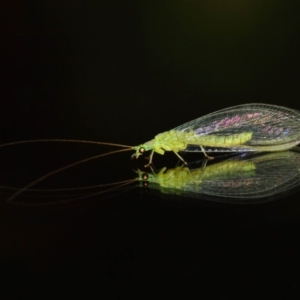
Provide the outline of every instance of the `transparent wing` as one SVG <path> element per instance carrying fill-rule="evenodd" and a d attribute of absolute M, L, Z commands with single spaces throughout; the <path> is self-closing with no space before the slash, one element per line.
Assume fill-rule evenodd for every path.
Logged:
<path fill-rule="evenodd" d="M 300 153 L 292 151 L 278 152 L 268 154 L 261 154 L 252 158 L 244 158 L 241 156 L 237 159 L 242 162 L 245 161 L 253 163 L 255 167 L 253 170 L 243 171 L 234 170 L 221 172 L 213 174 L 203 175 L 201 182 L 196 183 L 192 182 L 184 187 L 181 195 L 196 198 L 202 195 L 209 195 L 218 197 L 235 198 L 234 202 L 250 199 L 254 199 L 270 197 L 290 190 L 300 185 Z"/>
<path fill-rule="evenodd" d="M 221 110 L 207 115 L 174 128 L 175 131 L 186 132 L 193 130 L 195 135 L 199 136 L 208 135 L 227 136 L 247 132 L 251 132 L 252 136 L 251 140 L 235 148 L 241 148 L 245 145 L 247 149 L 241 149 L 244 151 L 254 151 L 256 146 L 272 146 L 291 143 L 297 144 L 300 140 L 300 112 L 287 108 L 273 105 L 255 104 L 249 104 L 237 106 Z M 184 151 L 198 151 L 189 148 Z"/>

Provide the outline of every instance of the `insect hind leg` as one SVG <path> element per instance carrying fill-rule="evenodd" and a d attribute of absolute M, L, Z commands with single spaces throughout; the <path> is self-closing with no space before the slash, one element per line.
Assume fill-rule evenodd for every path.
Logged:
<path fill-rule="evenodd" d="M 202 145 L 199 145 L 201 149 L 201 150 L 205 156 L 207 158 L 211 160 L 212 159 L 214 159 L 214 157 L 210 156 L 207 155 L 205 150 Z"/>

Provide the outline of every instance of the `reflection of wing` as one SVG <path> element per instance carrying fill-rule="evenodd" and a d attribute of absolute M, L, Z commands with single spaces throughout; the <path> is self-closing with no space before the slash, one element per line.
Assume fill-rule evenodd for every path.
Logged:
<path fill-rule="evenodd" d="M 277 106 L 264 104 L 247 104 L 229 108 L 213 113 L 207 115 L 182 125 L 173 130 L 187 132 L 193 130 L 196 135 L 209 135 L 226 136 L 243 133 L 252 133 L 252 138 L 244 145 L 251 146 L 269 146 L 283 144 L 300 141 L 300 112 L 295 110 Z"/>
<path fill-rule="evenodd" d="M 270 154 L 263 154 L 246 160 L 255 164 L 255 170 L 251 170 L 243 172 L 233 172 L 226 174 L 220 173 L 213 177 L 209 177 L 203 176 L 203 179 L 199 185 L 187 184 L 184 189 L 184 193 L 198 193 L 221 197 L 239 198 L 242 200 L 252 198 L 261 198 L 275 195 L 276 194 L 281 193 L 299 185 L 300 181 L 300 176 L 299 172 L 300 168 L 300 154 L 292 151 L 285 152 L 278 152 Z"/>
<path fill-rule="evenodd" d="M 194 167 L 187 172 L 187 168 L 181 169 L 178 167 L 174 169 L 170 169 L 164 173 L 164 181 L 155 180 L 148 186 L 161 191 L 163 194 L 172 194 L 197 199 L 205 199 L 223 202 L 232 202 L 239 203 L 254 202 L 256 198 L 258 202 L 263 202 L 285 192 L 290 191 L 300 185 L 300 152 L 292 151 L 286 151 L 284 152 L 278 152 L 259 154 L 254 155 L 249 153 L 240 154 L 225 160 L 210 165 L 203 168 L 198 164 L 190 164 Z M 152 175 L 154 179 L 158 178 L 158 175 Z"/>

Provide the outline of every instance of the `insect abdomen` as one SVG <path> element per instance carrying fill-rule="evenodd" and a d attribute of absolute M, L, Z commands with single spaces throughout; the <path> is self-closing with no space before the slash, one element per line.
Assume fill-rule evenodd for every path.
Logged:
<path fill-rule="evenodd" d="M 195 134 L 194 131 L 186 132 L 180 132 L 172 130 L 173 131 L 165 132 L 160 134 L 155 137 L 155 147 L 153 147 L 155 151 L 161 148 L 167 151 L 173 151 L 177 152 L 186 149 L 187 145 L 207 146 L 216 147 L 228 147 L 241 145 L 252 139 L 252 132 L 245 132 L 236 134 L 226 135 L 214 135 L 200 136 Z"/>
<path fill-rule="evenodd" d="M 228 135 L 216 135 L 198 136 L 200 137 L 195 136 L 195 138 L 189 140 L 187 144 L 194 144 L 203 146 L 222 147 L 228 147 L 241 145 L 245 143 L 250 140 L 251 140 L 252 136 L 252 132 L 243 132 L 243 133 Z"/>

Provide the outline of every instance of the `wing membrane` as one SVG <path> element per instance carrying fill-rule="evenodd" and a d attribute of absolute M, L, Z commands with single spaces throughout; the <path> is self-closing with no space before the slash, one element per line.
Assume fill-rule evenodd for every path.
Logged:
<path fill-rule="evenodd" d="M 255 169 L 247 172 L 235 172 L 224 174 L 221 173 L 212 177 L 204 175 L 200 183 L 196 184 L 191 183 L 185 186 L 184 193 L 203 194 L 220 197 L 224 197 L 244 199 L 259 198 L 269 197 L 292 189 L 300 184 L 300 154 L 293 151 L 288 151 L 284 152 L 280 152 L 260 155 L 249 159 L 245 159 L 244 161 L 252 162 L 255 166 Z"/>
<path fill-rule="evenodd" d="M 282 197 L 281 196 L 286 193 L 291 193 L 300 187 L 300 153 L 293 151 L 286 151 L 284 152 L 274 152 L 274 153 L 254 155 L 249 153 L 240 155 L 205 168 L 201 167 L 190 171 L 192 175 L 190 181 L 181 185 L 177 183 L 177 188 L 171 184 L 168 187 L 157 182 L 154 182 L 148 186 L 160 191 L 164 194 L 176 195 L 193 199 L 205 199 L 219 202 L 234 203 L 259 203 Z M 178 181 L 180 179 L 172 177 L 179 175 L 175 172 L 167 173 L 170 180 Z M 230 160 L 235 161 L 234 168 L 228 168 Z M 254 166 L 250 168 L 243 168 L 244 163 L 248 166 Z"/>
<path fill-rule="evenodd" d="M 248 132 L 252 132 L 252 139 L 245 143 L 245 149 L 241 149 L 243 145 L 231 149 L 231 150 L 244 151 L 255 151 L 255 146 L 272 146 L 292 143 L 297 144 L 300 140 L 300 112 L 288 108 L 272 105 L 254 103 L 232 107 L 215 112 L 179 126 L 174 129 L 175 131 L 186 132 L 194 131 L 194 135 L 201 136 L 207 135 L 226 136 Z M 185 151 L 191 151 L 189 148 Z"/>

